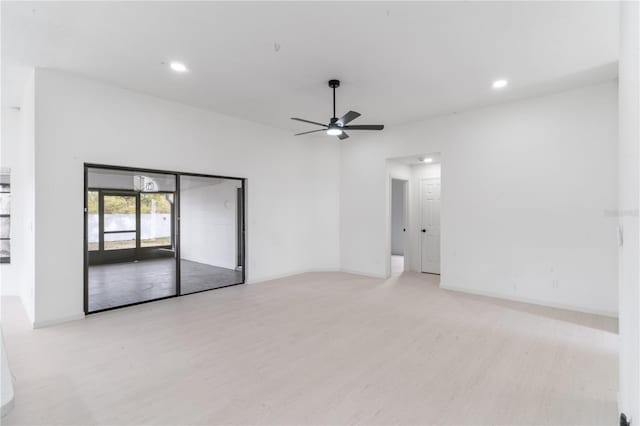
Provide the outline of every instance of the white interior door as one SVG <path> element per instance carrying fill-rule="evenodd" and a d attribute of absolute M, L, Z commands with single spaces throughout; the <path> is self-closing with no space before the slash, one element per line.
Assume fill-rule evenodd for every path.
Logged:
<path fill-rule="evenodd" d="M 421 241 L 421 268 L 422 272 L 440 274 L 440 227 L 441 185 L 440 178 L 429 178 L 421 180 Z"/>

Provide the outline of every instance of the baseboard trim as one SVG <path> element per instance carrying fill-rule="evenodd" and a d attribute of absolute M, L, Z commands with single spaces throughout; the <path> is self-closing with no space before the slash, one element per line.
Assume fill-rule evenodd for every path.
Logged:
<path fill-rule="evenodd" d="M 263 277 L 247 281 L 247 284 L 254 284 L 286 278 L 311 272 L 340 272 L 340 270 L 334 269 L 316 269 L 314 270 L 303 270 Z M 43 328 L 85 318 L 85 313 L 80 313 L 52 320 L 40 321 L 33 321 L 32 327 L 35 329 Z"/>
<path fill-rule="evenodd" d="M 251 279 L 247 281 L 247 284 L 253 284 L 280 279 L 286 278 L 307 273 L 328 273 L 343 272 L 342 270 L 335 268 L 318 268 L 316 269 L 308 269 L 296 271 L 288 273 L 269 276 L 255 279 Z"/>
<path fill-rule="evenodd" d="M 522 297 L 480 290 L 466 288 L 448 284 L 441 282 L 440 288 L 446 290 L 518 302 L 590 314 L 604 316 L 614 318 L 618 318 L 618 314 L 613 312 L 562 304 L 554 303 Z M 388 278 L 383 274 L 376 274 L 344 268 L 338 269 L 328 268 L 326 269 L 311 269 L 294 271 L 286 273 L 263 277 L 247 281 L 247 284 L 254 284 L 286 278 L 307 273 L 320 273 L 341 272 L 370 278 L 383 279 Z M 43 328 L 85 318 L 84 312 L 52 320 L 38 321 L 33 321 L 33 329 Z"/>
<path fill-rule="evenodd" d="M 310 271 L 306 270 L 300 270 L 298 271 L 294 271 L 286 273 L 267 276 L 253 279 L 249 279 L 245 284 L 255 284 L 274 280 L 286 278 L 305 273 Z"/>
<path fill-rule="evenodd" d="M 310 269 L 305 272 L 312 273 L 329 273 L 344 272 L 338 268 L 317 268 L 315 269 Z"/>
<path fill-rule="evenodd" d="M 339 269 L 339 272 L 347 273 L 371 278 L 384 279 L 389 278 L 384 274 L 377 274 L 366 272 L 348 269 Z"/>
<path fill-rule="evenodd" d="M 84 312 L 76 314 L 52 320 L 38 321 L 34 321 L 32 328 L 37 329 L 57 325 L 67 322 L 86 318 Z"/>
<path fill-rule="evenodd" d="M 568 310 L 583 313 L 609 317 L 618 319 L 618 314 L 614 312 L 600 310 L 570 305 L 560 304 L 522 297 L 480 290 L 470 289 L 446 284 L 441 281 L 440 288 L 447 290 L 464 293 L 512 301 L 559 309 Z"/>

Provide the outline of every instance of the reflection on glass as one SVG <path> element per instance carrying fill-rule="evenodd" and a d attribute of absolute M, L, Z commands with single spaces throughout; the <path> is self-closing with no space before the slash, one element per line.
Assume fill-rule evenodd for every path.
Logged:
<path fill-rule="evenodd" d="M 6 193 L 0 193 L 0 214 L 5 215 L 11 214 L 10 213 L 11 205 L 11 201 L 10 194 Z"/>
<path fill-rule="evenodd" d="M 136 227 L 136 196 L 108 195 L 104 195 L 104 228 L 105 232 L 118 231 L 135 231 Z"/>
<path fill-rule="evenodd" d="M 105 234 L 104 239 L 104 249 L 107 250 L 132 249 L 136 248 L 136 232 L 130 232 L 122 233 L 118 232 L 118 233 Z"/>
<path fill-rule="evenodd" d="M 172 247 L 172 230 L 173 194 L 157 193 L 141 193 L 141 247 Z"/>
<path fill-rule="evenodd" d="M 99 195 L 98 191 L 88 191 L 87 195 L 88 213 L 87 229 L 88 245 L 89 251 L 95 251 L 99 250 Z"/>
<path fill-rule="evenodd" d="M 0 238 L 10 238 L 10 218 L 8 217 L 0 217 Z"/>
<path fill-rule="evenodd" d="M 172 174 L 150 173 L 132 170 L 120 170 L 100 168 L 87 168 L 87 244 L 88 248 L 87 311 L 92 312 L 176 295 L 177 281 L 177 264 L 174 247 L 175 241 L 174 193 L 176 186 L 176 176 Z"/>
<path fill-rule="evenodd" d="M 180 213 L 181 293 L 184 294 L 242 283 L 243 279 L 243 265 L 241 239 L 242 213 L 242 184 L 241 180 L 188 176 L 180 176 Z"/>
<path fill-rule="evenodd" d="M 10 257 L 10 241 L 8 240 L 0 240 L 0 258 Z"/>

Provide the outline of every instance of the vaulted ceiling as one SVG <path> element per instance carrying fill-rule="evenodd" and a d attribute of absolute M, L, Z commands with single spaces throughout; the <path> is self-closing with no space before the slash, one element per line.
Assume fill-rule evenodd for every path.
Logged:
<path fill-rule="evenodd" d="M 337 93 L 338 115 L 352 108 L 364 114 L 359 121 L 391 125 L 476 107 L 570 88 L 616 77 L 618 53 L 618 4 L 613 2 L 283 2 L 134 2 L 2 2 L 3 104 L 17 104 L 24 71 L 30 67 L 46 67 L 68 71 L 142 92 L 293 131 L 307 128 L 288 119 L 293 115 L 326 122 L 331 114 L 331 92 L 326 83 L 329 78 L 338 78 L 343 82 Z M 166 64 L 175 59 L 188 65 L 190 72 L 177 75 Z M 492 80 L 506 77 L 510 85 L 500 92 L 491 88 Z"/>

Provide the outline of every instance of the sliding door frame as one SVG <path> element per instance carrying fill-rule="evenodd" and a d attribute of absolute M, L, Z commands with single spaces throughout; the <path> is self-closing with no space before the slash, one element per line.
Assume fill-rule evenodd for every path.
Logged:
<path fill-rule="evenodd" d="M 84 284 L 84 314 L 90 314 L 172 298 L 185 296 L 246 283 L 246 178 L 164 170 L 134 167 L 109 165 L 92 163 L 84 163 Z M 176 276 L 175 294 L 168 296 L 101 309 L 89 312 L 89 268 L 88 221 L 89 216 L 88 209 L 88 190 L 97 190 L 88 186 L 89 169 L 93 168 L 120 171 L 173 175 L 175 180 L 174 211 L 174 217 L 172 222 L 173 236 L 175 242 Z M 240 181 L 241 185 L 242 203 L 242 214 L 240 218 L 238 235 L 242 238 L 236 243 L 241 246 L 242 277 L 241 282 L 185 294 L 181 294 L 180 227 L 180 176 L 226 179 Z M 132 192 L 125 190 L 113 190 L 106 188 L 100 188 L 101 191 Z M 137 224 L 137 233 L 141 232 L 139 222 L 140 218 L 136 218 Z M 139 242 L 139 234 L 136 238 L 137 246 Z M 139 204 L 139 193 L 137 200 Z M 140 210 L 137 209 L 137 216 Z M 104 237 L 100 236 L 100 240 Z"/>

